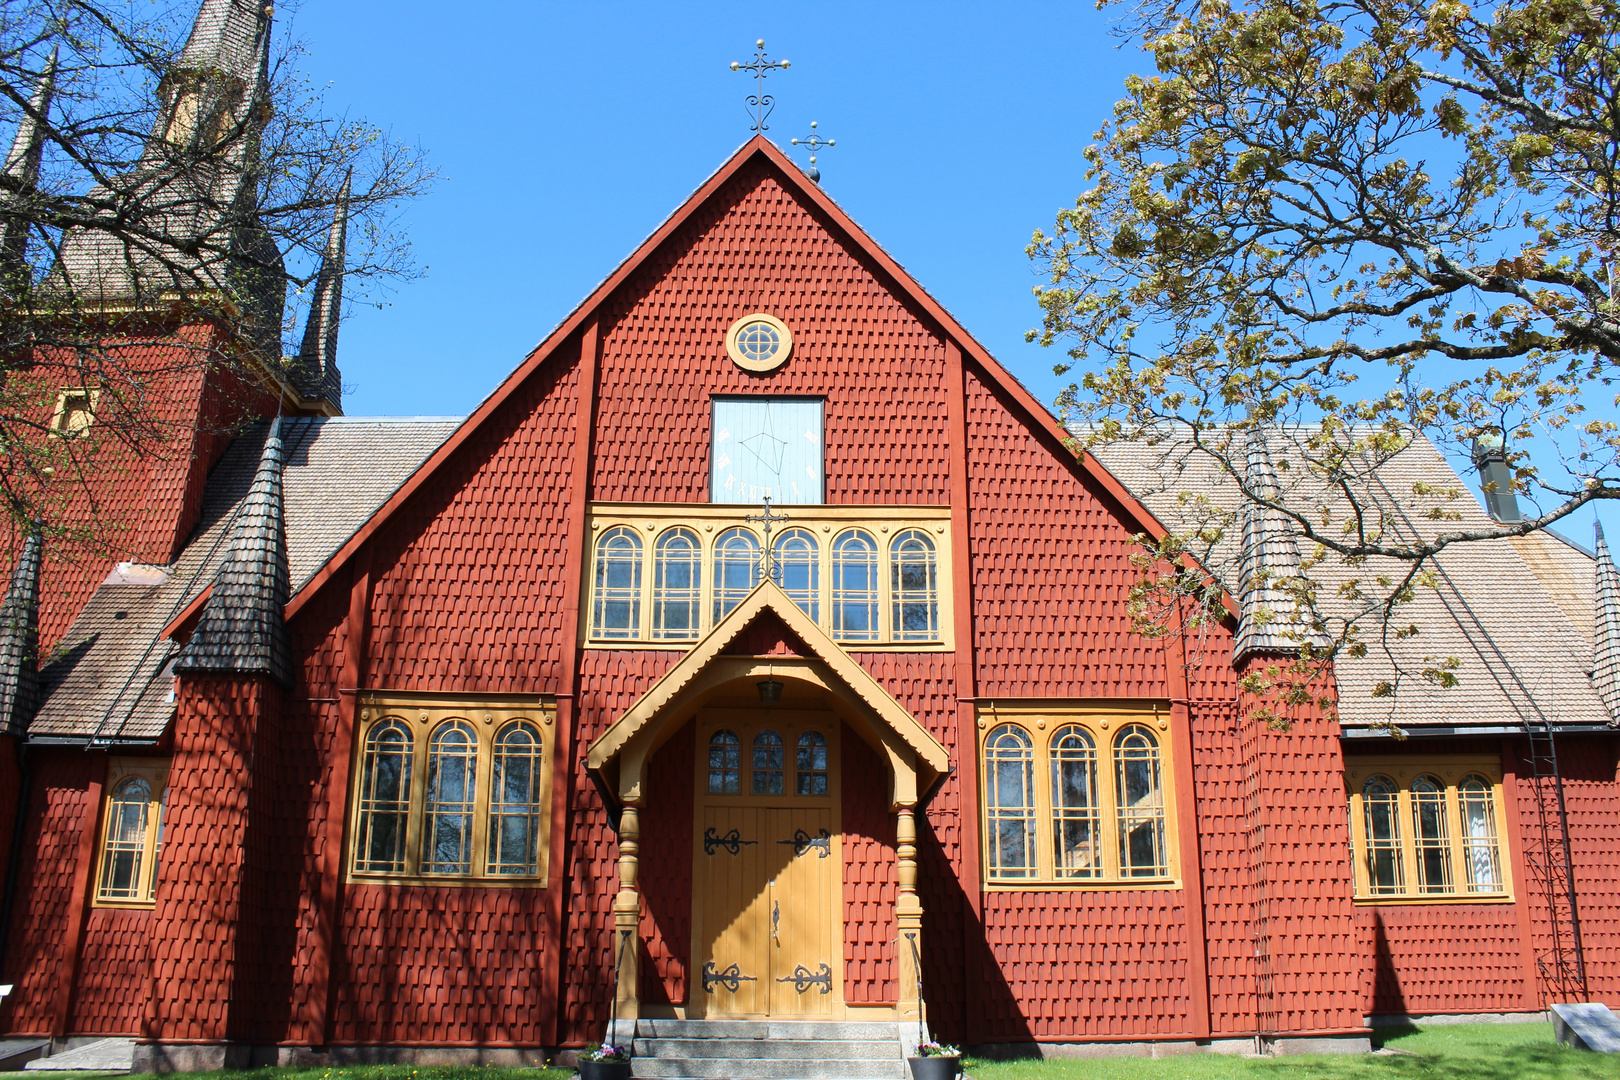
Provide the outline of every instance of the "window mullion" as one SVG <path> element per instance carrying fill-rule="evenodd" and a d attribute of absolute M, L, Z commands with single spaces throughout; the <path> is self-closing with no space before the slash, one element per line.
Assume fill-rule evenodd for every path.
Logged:
<path fill-rule="evenodd" d="M 1349 809 L 1348 836 L 1353 877 L 1353 896 L 1371 896 L 1372 892 L 1367 863 L 1371 853 L 1365 830 L 1365 808 L 1364 797 L 1360 790 L 1361 778 L 1352 775 L 1348 801 Z"/>
<path fill-rule="evenodd" d="M 1054 841 L 1050 784 L 1051 732 L 1042 731 L 1043 738 L 1037 747 L 1039 752 L 1034 755 L 1032 774 L 1032 798 L 1035 814 L 1034 842 L 1036 846 L 1035 866 L 1038 880 L 1046 882 L 1056 881 L 1055 864 L 1052 851 Z"/>
<path fill-rule="evenodd" d="M 1115 750 L 1105 731 L 1092 733 L 1097 749 L 1098 779 L 1096 797 L 1100 817 L 1101 865 L 1104 880 L 1119 881 L 1122 876 L 1118 855 L 1119 838 L 1115 764 Z"/>
<path fill-rule="evenodd" d="M 1397 792 L 1397 812 L 1400 816 L 1399 846 L 1403 869 L 1400 896 L 1422 895 L 1417 854 L 1418 830 L 1410 784 L 1404 782 Z"/>
<path fill-rule="evenodd" d="M 485 724 L 485 730 L 478 734 L 477 748 L 474 760 L 477 771 L 473 793 L 471 848 L 468 863 L 468 876 L 485 877 L 488 871 L 487 835 L 493 783 L 493 731 Z"/>
<path fill-rule="evenodd" d="M 137 884 L 137 894 L 146 900 L 155 900 L 155 861 L 157 833 L 159 826 L 158 820 L 163 802 L 163 790 L 156 784 L 155 779 L 149 777 L 148 781 L 152 786 L 152 798 L 148 800 L 146 827 L 143 843 L 141 880 Z"/>
<path fill-rule="evenodd" d="M 424 827 L 425 805 L 429 764 L 428 734 L 434 724 L 422 724 L 415 732 L 409 805 L 407 819 L 405 860 L 405 875 L 414 877 L 420 873 L 420 856 L 421 840 Z"/>

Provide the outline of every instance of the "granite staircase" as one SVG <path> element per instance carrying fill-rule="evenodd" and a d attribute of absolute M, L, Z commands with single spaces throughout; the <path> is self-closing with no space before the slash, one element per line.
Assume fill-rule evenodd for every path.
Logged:
<path fill-rule="evenodd" d="M 636 1021 L 632 1070 L 633 1077 L 685 1080 L 903 1080 L 909 1075 L 903 1054 L 900 1029 L 897 1023 L 824 1021 L 642 1020 Z"/>

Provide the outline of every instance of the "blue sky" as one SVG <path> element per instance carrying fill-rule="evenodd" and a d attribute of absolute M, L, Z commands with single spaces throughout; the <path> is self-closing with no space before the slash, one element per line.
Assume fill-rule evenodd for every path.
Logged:
<path fill-rule="evenodd" d="M 397 288 L 381 310 L 358 308 L 340 335 L 349 414 L 465 414 L 604 277 L 750 135 L 743 100 L 753 81 L 727 64 L 751 59 L 756 37 L 793 67 L 768 79 L 778 103 L 767 134 L 784 146 L 814 121 L 839 144 L 820 157 L 824 189 L 1044 401 L 1051 402 L 1061 384 L 1050 372 L 1054 356 L 1022 339 L 1040 321 L 1025 244 L 1083 187 L 1082 150 L 1111 108 L 1130 69 L 1145 58 L 1108 36 L 1109 18 L 1086 2 L 997 4 L 584 4 L 306 0 L 278 17 L 309 49 L 303 66 L 318 83 L 330 83 L 330 101 L 426 147 L 441 178 L 432 192 L 406 210 L 405 221 L 426 276 Z"/>

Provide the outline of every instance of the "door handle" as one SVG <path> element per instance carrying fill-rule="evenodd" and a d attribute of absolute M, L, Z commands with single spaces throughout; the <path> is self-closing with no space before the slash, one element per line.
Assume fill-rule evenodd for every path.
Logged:
<path fill-rule="evenodd" d="M 779 901 L 773 900 L 773 907 L 771 925 L 771 934 L 773 943 L 780 947 L 778 931 L 780 916 L 780 910 Z"/>

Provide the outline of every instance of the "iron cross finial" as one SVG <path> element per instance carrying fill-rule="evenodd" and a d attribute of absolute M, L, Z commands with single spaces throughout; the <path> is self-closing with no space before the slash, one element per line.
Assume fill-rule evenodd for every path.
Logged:
<path fill-rule="evenodd" d="M 763 501 L 763 512 L 758 515 L 749 515 L 744 519 L 750 522 L 758 522 L 762 524 L 764 535 L 764 542 L 762 556 L 762 578 L 774 578 L 773 569 L 773 556 L 771 538 L 772 525 L 790 520 L 787 515 L 772 513 L 770 496 L 766 495 Z"/>
<path fill-rule="evenodd" d="M 789 60 L 769 61 L 766 57 L 764 40 L 759 38 L 756 42 L 757 54 L 752 62 L 744 64 L 734 61 L 729 65 L 732 71 L 744 70 L 753 72 L 756 79 L 756 92 L 745 99 L 747 107 L 754 120 L 751 130 L 757 132 L 768 130 L 766 120 L 774 108 L 774 97 L 765 93 L 765 79 L 771 70 L 787 70 L 790 66 Z"/>
<path fill-rule="evenodd" d="M 831 139 L 822 139 L 816 130 L 818 126 L 817 122 L 812 120 L 810 124 L 812 131 L 808 138 L 794 138 L 790 141 L 793 146 L 804 146 L 810 150 L 809 167 L 807 174 L 812 181 L 819 183 L 820 174 L 816 166 L 818 152 L 824 147 L 836 147 L 836 141 Z"/>

